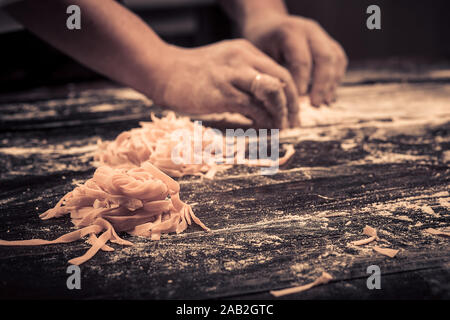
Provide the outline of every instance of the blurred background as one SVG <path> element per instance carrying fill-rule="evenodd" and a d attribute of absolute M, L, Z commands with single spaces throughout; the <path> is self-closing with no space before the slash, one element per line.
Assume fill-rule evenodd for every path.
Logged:
<path fill-rule="evenodd" d="M 446 63 L 450 60 L 450 43 L 449 39 L 450 21 L 450 1 L 446 0 L 371 0 L 285 0 L 291 14 L 297 14 L 315 19 L 336 39 L 343 45 L 350 59 L 350 68 L 369 64 L 382 67 L 387 64 L 394 68 L 407 68 L 413 65 Z M 101 79 L 101 76 L 90 71 L 46 44 L 25 30 L 4 13 L 0 13 L 0 92 L 10 92 L 40 86 Z M 122 3 L 140 16 L 166 41 L 186 47 L 197 46 L 239 36 L 232 24 L 214 0 L 123 0 Z M 367 30 L 366 25 L 366 8 L 372 4 L 380 5 L 382 16 L 382 30 Z"/>

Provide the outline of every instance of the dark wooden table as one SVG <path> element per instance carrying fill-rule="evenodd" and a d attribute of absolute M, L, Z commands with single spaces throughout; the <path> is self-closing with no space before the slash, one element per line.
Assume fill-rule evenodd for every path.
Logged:
<path fill-rule="evenodd" d="M 450 69 L 437 68 L 415 71 L 352 70 L 340 91 L 339 105 L 361 117 L 346 117 L 342 123 L 312 126 L 284 136 L 282 143 L 295 143 L 296 155 L 274 176 L 261 176 L 258 169 L 237 166 L 220 174 L 212 181 L 201 181 L 196 177 L 180 178 L 182 200 L 193 205 L 194 212 L 214 231 L 206 233 L 196 226 L 179 235 L 166 235 L 159 241 L 123 236 L 136 244 L 132 248 L 113 245 L 115 252 L 100 252 L 81 267 L 81 290 L 67 290 L 67 260 L 82 254 L 90 246 L 82 241 L 68 244 L 31 247 L 0 247 L 0 298 L 187 299 L 223 298 L 232 299 L 271 299 L 270 290 L 311 282 L 325 270 L 335 278 L 328 284 L 284 298 L 291 299 L 450 299 L 450 247 L 448 238 L 425 233 L 424 229 L 449 227 L 450 95 Z M 74 229 L 68 217 L 41 222 L 37 215 L 53 206 L 75 183 L 84 181 L 92 176 L 94 169 L 91 162 L 97 139 L 112 139 L 121 132 L 138 126 L 139 121 L 149 119 L 149 110 L 162 111 L 133 91 L 108 84 L 86 84 L 0 95 L 0 239 L 55 238 Z M 351 245 L 351 241 L 365 238 L 361 231 L 367 225 L 377 228 L 381 241 L 359 247 Z M 381 271 L 381 290 L 369 290 L 366 285 L 369 265 L 378 265 Z M 394 259 L 372 251 L 374 244 L 401 250 Z"/>

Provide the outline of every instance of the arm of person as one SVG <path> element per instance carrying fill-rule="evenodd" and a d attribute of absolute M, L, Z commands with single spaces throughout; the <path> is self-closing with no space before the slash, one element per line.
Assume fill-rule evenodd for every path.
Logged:
<path fill-rule="evenodd" d="M 172 49 L 154 33 L 141 19 L 113 0 L 102 0 L 98 1 L 86 0 L 26 0 L 11 5 L 5 8 L 7 12 L 37 36 L 84 65 L 118 82 L 131 87 L 149 96 L 155 96 L 159 89 L 157 78 L 161 78 L 167 68 L 160 56 L 169 57 Z M 66 25 L 66 20 L 69 16 L 66 12 L 68 6 L 74 4 L 79 5 L 81 12 L 81 29 L 69 30 Z"/>
<path fill-rule="evenodd" d="M 283 0 L 218 0 L 231 18 L 236 22 L 244 37 L 248 39 L 258 47 L 288 69 L 294 78 L 299 95 L 309 94 L 313 105 L 329 104 L 336 100 L 336 88 L 344 76 L 347 64 L 347 57 L 341 45 L 327 34 L 327 33 L 316 21 L 298 16 L 289 15 Z"/>
<path fill-rule="evenodd" d="M 39 37 L 86 66 L 116 81 L 131 87 L 145 94 L 157 104 L 190 114 L 202 114 L 216 112 L 238 112 L 251 119 L 255 127 L 266 128 L 282 128 L 296 125 L 294 121 L 289 122 L 288 110 L 299 110 L 296 89 L 290 74 L 249 42 L 241 39 L 225 41 L 203 47 L 188 49 L 176 47 L 166 43 L 157 36 L 146 23 L 126 8 L 112 0 L 25 0 L 5 8 L 11 15 Z M 67 7 L 74 4 L 79 5 L 81 12 L 81 30 L 70 30 L 66 27 Z M 261 73 L 272 76 L 255 83 Z M 260 100 L 256 99 L 253 91 L 257 89 Z"/>

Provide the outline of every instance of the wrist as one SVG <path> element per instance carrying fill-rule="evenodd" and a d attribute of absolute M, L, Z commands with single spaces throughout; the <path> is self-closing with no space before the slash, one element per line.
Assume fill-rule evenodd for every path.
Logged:
<path fill-rule="evenodd" d="M 281 0 L 263 0 L 265 1 L 257 0 L 221 0 L 222 5 L 232 19 L 235 20 L 242 33 L 251 26 L 259 24 L 263 24 L 269 20 L 278 19 L 288 15 L 288 11 L 283 1 Z"/>
<path fill-rule="evenodd" d="M 290 15 L 286 12 L 281 12 L 271 11 L 262 12 L 262 11 L 257 14 L 252 15 L 248 17 L 245 21 L 240 27 L 240 31 L 242 36 L 256 45 L 261 35 L 273 29 L 278 25 L 284 21 L 286 21 L 286 17 Z"/>
<path fill-rule="evenodd" d="M 169 84 L 169 79 L 173 72 L 177 72 L 175 67 L 177 59 L 182 53 L 183 49 L 164 42 L 157 50 L 157 58 L 150 60 L 148 58 L 148 64 L 138 72 L 140 76 L 135 80 L 135 84 L 131 86 L 141 92 L 151 99 L 155 104 L 162 105 L 166 105 L 165 97 L 165 93 Z"/>

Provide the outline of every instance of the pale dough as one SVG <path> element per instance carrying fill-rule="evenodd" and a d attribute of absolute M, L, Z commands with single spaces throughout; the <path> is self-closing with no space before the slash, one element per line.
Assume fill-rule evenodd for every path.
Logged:
<path fill-rule="evenodd" d="M 280 290 L 276 290 L 270 291 L 271 294 L 276 297 L 280 297 L 286 295 L 297 293 L 311 289 L 312 287 L 327 283 L 333 279 L 333 277 L 328 273 L 323 271 L 322 275 L 313 282 L 305 285 L 299 286 L 294 287 Z"/>

